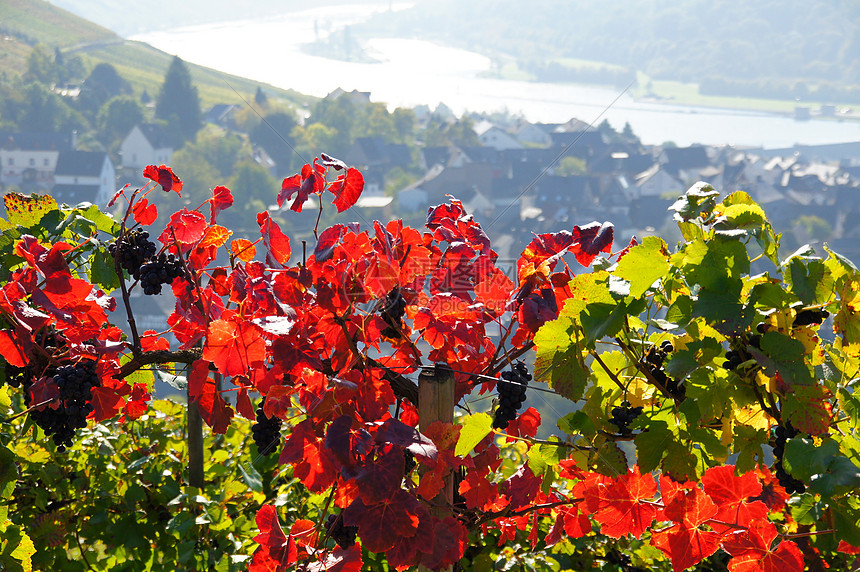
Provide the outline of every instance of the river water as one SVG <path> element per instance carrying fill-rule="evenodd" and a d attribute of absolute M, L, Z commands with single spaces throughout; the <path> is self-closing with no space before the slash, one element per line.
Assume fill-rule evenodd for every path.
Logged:
<path fill-rule="evenodd" d="M 860 121 L 799 120 L 772 114 L 702 108 L 638 101 L 623 91 L 572 85 L 502 80 L 482 77 L 491 67 L 491 61 L 483 55 L 415 39 L 371 39 L 363 47 L 379 63 L 353 63 L 310 56 L 301 47 L 344 26 L 366 20 L 372 12 L 391 8 L 389 3 L 365 6 L 328 6 L 272 17 L 177 28 L 140 34 L 131 37 L 188 61 L 283 88 L 321 97 L 338 88 L 371 92 L 371 100 L 385 102 L 389 107 L 445 104 L 455 112 L 474 111 L 492 112 L 504 110 L 522 115 L 531 122 L 564 122 L 574 117 L 595 125 L 606 118 L 618 130 L 628 121 L 644 143 L 655 144 L 671 141 L 683 146 L 695 143 L 781 148 L 799 144 L 808 145 L 860 141 Z M 393 9 L 406 7 L 394 4 Z"/>

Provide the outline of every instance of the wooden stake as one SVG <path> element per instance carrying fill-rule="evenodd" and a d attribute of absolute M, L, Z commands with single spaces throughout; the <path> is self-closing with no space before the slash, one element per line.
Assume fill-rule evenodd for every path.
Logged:
<path fill-rule="evenodd" d="M 453 415 L 455 403 L 455 390 L 454 373 L 448 365 L 443 363 L 437 363 L 433 369 L 422 369 L 418 381 L 418 393 L 419 427 L 422 432 L 435 421 L 441 421 L 447 423 L 453 423 Z M 453 503 L 453 492 L 454 480 L 453 475 L 450 471 L 444 477 L 444 486 L 438 496 L 433 499 L 434 507 L 429 511 L 438 518 L 444 518 L 452 514 L 450 508 Z M 418 572 L 430 572 L 427 568 L 419 565 Z M 445 569 L 450 572 L 453 567 Z"/>

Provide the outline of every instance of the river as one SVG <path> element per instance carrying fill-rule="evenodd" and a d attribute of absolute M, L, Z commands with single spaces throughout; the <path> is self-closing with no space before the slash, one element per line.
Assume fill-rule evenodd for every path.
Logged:
<path fill-rule="evenodd" d="M 481 77 L 492 68 L 490 59 L 479 54 L 416 39 L 371 38 L 363 47 L 378 63 L 355 63 L 316 57 L 303 52 L 302 46 L 345 26 L 366 20 L 372 12 L 391 8 L 388 2 L 379 4 L 320 7 L 273 17 L 202 25 L 142 33 L 131 37 L 188 61 L 283 88 L 321 97 L 338 88 L 371 92 L 371 100 L 385 102 L 389 107 L 445 104 L 458 114 L 467 111 L 493 112 L 505 110 L 535 122 L 562 123 L 574 117 L 595 125 L 604 119 L 619 130 L 627 121 L 644 143 L 657 144 L 669 141 L 684 146 L 696 143 L 715 145 L 757 146 L 771 148 L 860 141 L 860 122 L 813 119 L 805 122 L 774 114 L 692 107 L 640 101 L 621 91 L 574 85 L 503 80 Z"/>

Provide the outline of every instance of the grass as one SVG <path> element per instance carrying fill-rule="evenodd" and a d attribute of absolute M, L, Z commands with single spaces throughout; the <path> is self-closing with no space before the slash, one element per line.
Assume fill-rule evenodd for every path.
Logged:
<path fill-rule="evenodd" d="M 113 32 L 56 7 L 43 0 L 1 0 L 0 5 L 0 26 L 6 31 L 21 35 L 52 47 L 68 47 L 78 44 L 102 41 L 118 38 Z"/>
<path fill-rule="evenodd" d="M 173 56 L 140 42 L 126 41 L 119 45 L 109 46 L 86 51 L 84 55 L 90 63 L 106 62 L 114 66 L 122 77 L 129 81 L 136 93 L 141 94 L 145 88 L 153 99 L 157 94 Z M 228 103 L 243 104 L 242 97 L 251 102 L 258 86 L 263 88 L 267 94 L 288 101 L 297 107 L 310 103 L 316 99 L 291 90 L 281 89 L 256 81 L 231 75 L 187 62 L 191 74 L 193 83 L 197 87 L 203 110 L 217 103 Z"/>

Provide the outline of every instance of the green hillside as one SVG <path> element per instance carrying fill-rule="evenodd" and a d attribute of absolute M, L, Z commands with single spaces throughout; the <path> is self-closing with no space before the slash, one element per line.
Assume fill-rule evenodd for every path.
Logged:
<path fill-rule="evenodd" d="M 111 31 L 42 0 L 1 0 L 0 5 L 0 77 L 14 77 L 23 74 L 27 68 L 27 58 L 35 44 L 43 44 L 53 49 L 58 48 L 65 54 L 79 55 L 89 70 L 103 62 L 113 65 L 122 77 L 130 83 L 135 93 L 142 93 L 145 89 L 151 94 L 157 93 L 172 56 L 143 43 L 124 40 Z M 222 73 L 212 69 L 188 64 L 204 108 L 216 103 L 242 103 L 242 98 L 235 93 L 233 88 L 246 98 L 260 86 L 259 82 Z M 312 99 L 291 90 L 285 90 L 263 85 L 267 92 L 299 105 L 306 103 Z"/>

